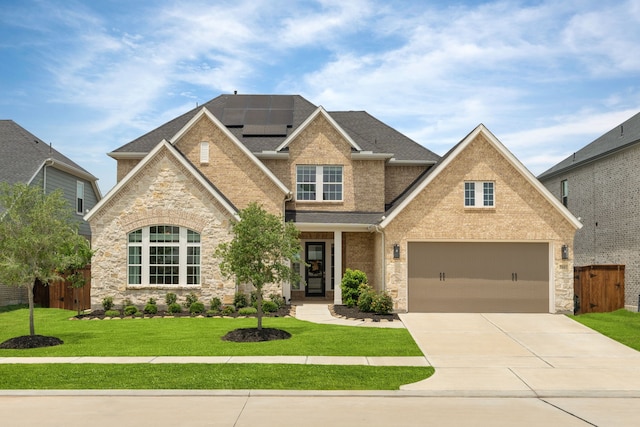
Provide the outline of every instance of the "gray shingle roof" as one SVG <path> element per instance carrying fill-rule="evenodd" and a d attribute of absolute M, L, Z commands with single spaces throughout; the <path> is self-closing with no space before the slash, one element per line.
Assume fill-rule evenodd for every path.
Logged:
<path fill-rule="evenodd" d="M 315 111 L 318 107 L 299 95 L 221 95 L 195 108 L 121 147 L 115 150 L 114 153 L 147 153 L 163 139 L 169 140 L 195 116 L 205 106 L 212 114 L 226 125 L 230 132 L 252 152 L 273 151 Z M 397 160 L 414 160 L 437 161 L 439 156 L 363 111 L 347 111 L 328 113 L 363 150 L 375 153 L 392 153 Z M 278 110 L 282 113 L 278 119 L 269 119 L 264 124 L 273 125 L 267 133 L 272 132 L 272 135 L 262 135 L 256 129 L 254 113 L 262 113 L 269 108 Z M 285 133 L 281 132 L 283 121 L 288 121 Z M 291 117 L 287 116 L 286 110 L 291 108 Z M 268 121 L 274 120 L 278 123 Z"/>
<path fill-rule="evenodd" d="M 50 158 L 90 175 L 92 175 L 80 166 L 16 123 L 12 120 L 0 120 L 0 181 L 12 184 L 18 182 L 28 183 L 42 165 L 45 160 Z"/>
<path fill-rule="evenodd" d="M 357 224 L 366 225 L 378 223 L 384 213 L 380 212 L 338 212 L 316 211 L 292 211 L 288 210 L 285 214 L 285 220 L 298 223 L 321 224 Z"/>
<path fill-rule="evenodd" d="M 640 143 L 640 112 L 626 121 L 612 129 L 592 142 L 538 176 L 540 180 L 556 175 L 570 169 L 578 167 L 628 147 L 635 144 Z"/>

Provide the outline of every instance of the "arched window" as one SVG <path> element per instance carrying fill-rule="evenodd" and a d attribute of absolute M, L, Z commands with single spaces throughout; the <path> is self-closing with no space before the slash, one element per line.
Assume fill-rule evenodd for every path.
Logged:
<path fill-rule="evenodd" d="M 128 285 L 200 285 L 200 234 L 187 228 L 168 225 L 155 225 L 134 230 L 128 234 Z"/>

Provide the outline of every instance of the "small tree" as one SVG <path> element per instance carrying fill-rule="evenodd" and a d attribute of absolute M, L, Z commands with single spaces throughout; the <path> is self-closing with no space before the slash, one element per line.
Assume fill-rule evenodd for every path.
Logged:
<path fill-rule="evenodd" d="M 60 273 L 69 269 L 77 259 L 70 248 L 84 248 L 87 244 L 86 239 L 77 234 L 78 221 L 74 217 L 72 209 L 59 190 L 46 195 L 42 188 L 19 183 L 12 185 L 0 182 L 0 283 L 28 288 L 30 335 L 35 335 L 33 314 L 34 308 L 33 291 L 36 280 L 46 284 L 52 281 L 61 279 Z"/>
<path fill-rule="evenodd" d="M 290 263 L 298 259 L 301 248 L 299 238 L 299 232 L 292 223 L 285 223 L 282 218 L 266 212 L 261 206 L 254 202 L 239 212 L 240 221 L 233 223 L 232 230 L 234 237 L 232 241 L 220 244 L 215 251 L 215 256 L 221 259 L 220 267 L 222 274 L 226 277 L 235 276 L 239 283 L 251 283 L 257 290 L 257 306 L 258 330 L 262 330 L 262 287 L 268 283 L 275 283 L 294 279 L 296 274 L 290 267 Z"/>

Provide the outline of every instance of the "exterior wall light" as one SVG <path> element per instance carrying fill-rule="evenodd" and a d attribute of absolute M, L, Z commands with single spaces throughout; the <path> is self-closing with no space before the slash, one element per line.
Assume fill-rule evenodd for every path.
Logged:
<path fill-rule="evenodd" d="M 569 258 L 569 250 L 568 245 L 562 245 L 561 252 L 563 261 L 564 260 L 568 260 Z"/>
<path fill-rule="evenodd" d="M 394 259 L 399 259 L 400 257 L 400 248 L 399 244 L 395 243 L 393 247 L 393 255 Z"/>

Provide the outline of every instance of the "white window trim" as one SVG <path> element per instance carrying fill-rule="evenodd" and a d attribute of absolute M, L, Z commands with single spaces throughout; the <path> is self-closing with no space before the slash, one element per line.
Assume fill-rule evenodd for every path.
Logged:
<path fill-rule="evenodd" d="M 486 209 L 494 209 L 496 206 L 496 186 L 494 181 L 465 181 L 463 188 L 463 206 L 466 208 L 470 208 L 477 209 L 475 208 Z M 484 205 L 484 199 L 485 193 L 484 184 L 488 183 L 492 184 L 493 192 L 492 205 Z M 466 184 L 473 183 L 474 185 L 474 205 L 467 205 L 466 194 Z"/>
<path fill-rule="evenodd" d="M 167 224 L 154 224 L 154 225 L 142 227 L 142 242 L 128 242 L 127 247 L 127 263 L 127 282 L 129 281 L 129 247 L 135 246 L 142 247 L 142 251 L 141 284 L 135 284 L 127 283 L 128 288 L 145 288 L 164 289 L 187 288 L 197 288 L 201 287 L 202 281 L 202 249 L 200 249 L 200 275 L 198 284 L 187 284 L 187 247 L 201 247 L 201 242 L 187 242 L 188 229 L 184 227 L 179 227 L 179 242 L 153 242 L 153 246 L 175 246 L 179 247 L 179 275 L 178 284 L 150 284 L 150 246 L 152 246 L 150 240 L 150 227 Z M 133 230 L 127 234 L 127 242 L 129 233 L 137 230 Z"/>
<path fill-rule="evenodd" d="M 301 164 L 296 166 L 296 201 L 301 203 L 308 202 L 317 203 L 315 202 L 330 203 L 339 203 L 344 201 L 344 169 L 343 165 L 315 165 Z M 316 180 L 314 184 L 316 187 L 315 194 L 316 198 L 311 200 L 298 198 L 298 184 L 309 184 L 311 183 L 298 183 L 298 167 L 315 167 L 315 172 Z M 341 170 L 342 181 L 338 183 L 336 182 L 328 182 L 325 184 L 340 184 L 341 186 L 340 199 L 336 199 L 324 200 L 324 167 L 339 167 Z"/>

